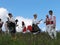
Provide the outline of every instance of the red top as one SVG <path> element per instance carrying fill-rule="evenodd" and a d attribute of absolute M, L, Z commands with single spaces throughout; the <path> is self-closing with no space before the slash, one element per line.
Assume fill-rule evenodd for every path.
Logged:
<path fill-rule="evenodd" d="M 23 32 L 26 32 L 26 27 L 24 27 L 23 30 Z"/>
<path fill-rule="evenodd" d="M 27 28 L 27 30 L 33 31 L 32 30 L 32 26 L 30 24 Z"/>
<path fill-rule="evenodd" d="M 50 19 L 48 18 L 46 18 L 46 25 L 49 25 L 50 23 Z"/>

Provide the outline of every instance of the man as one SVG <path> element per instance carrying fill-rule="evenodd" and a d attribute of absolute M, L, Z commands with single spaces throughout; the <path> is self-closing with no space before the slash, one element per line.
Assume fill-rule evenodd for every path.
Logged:
<path fill-rule="evenodd" d="M 32 21 L 32 30 L 33 34 L 36 34 L 42 30 L 38 27 L 38 25 L 40 22 L 41 21 L 37 21 L 37 14 L 32 15 L 34 16 L 34 19 Z"/>
<path fill-rule="evenodd" d="M 52 39 L 54 39 L 55 38 L 56 40 L 56 28 L 55 30 L 56 26 L 56 18 L 53 14 L 53 11 L 51 10 L 49 11 L 50 19 L 50 27 L 49 32 L 50 30 L 49 34 Z"/>
<path fill-rule="evenodd" d="M 16 40 L 16 25 L 15 20 L 10 12 L 8 15 L 9 16 L 8 19 L 8 27 L 9 31 L 11 34 L 14 40 L 15 38 Z"/>
<path fill-rule="evenodd" d="M 3 23 L 1 19 L 0 20 L 0 33 L 2 33 L 2 29 Z"/>

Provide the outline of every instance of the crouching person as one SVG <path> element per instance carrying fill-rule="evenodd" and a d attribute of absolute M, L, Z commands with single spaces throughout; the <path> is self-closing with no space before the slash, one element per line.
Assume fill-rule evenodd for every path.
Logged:
<path fill-rule="evenodd" d="M 9 16 L 8 19 L 8 26 L 9 32 L 10 32 L 13 39 L 16 39 L 16 25 L 15 20 L 10 12 L 8 15 Z"/>
<path fill-rule="evenodd" d="M 37 33 L 41 32 L 41 30 L 38 26 L 38 25 L 40 22 L 41 21 L 37 21 L 37 14 L 32 15 L 34 16 L 34 18 L 32 22 L 32 32 L 33 34 L 37 34 Z"/>

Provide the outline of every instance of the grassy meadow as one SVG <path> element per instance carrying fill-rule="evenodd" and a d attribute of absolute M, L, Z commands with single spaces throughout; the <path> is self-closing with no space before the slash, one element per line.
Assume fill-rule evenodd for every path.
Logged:
<path fill-rule="evenodd" d="M 58 33 L 57 34 L 57 39 L 51 39 L 47 33 L 40 33 L 35 35 L 30 33 L 22 34 L 23 33 L 18 33 L 16 34 L 17 38 L 14 40 L 10 39 L 12 38 L 10 34 L 0 34 L 0 45 L 60 45 L 60 32 Z"/>

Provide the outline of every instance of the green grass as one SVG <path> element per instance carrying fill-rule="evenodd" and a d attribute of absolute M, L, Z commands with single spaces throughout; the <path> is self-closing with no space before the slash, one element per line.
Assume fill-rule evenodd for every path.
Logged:
<path fill-rule="evenodd" d="M 0 33 L 0 45 L 60 45 L 60 33 L 57 33 L 57 39 L 54 39 L 52 40 L 47 33 L 42 33 L 35 35 L 28 33 L 24 34 L 20 33 L 18 33 L 16 34 L 17 38 L 16 40 L 11 40 L 11 35 L 9 34 L 5 34 L 1 35 Z"/>

